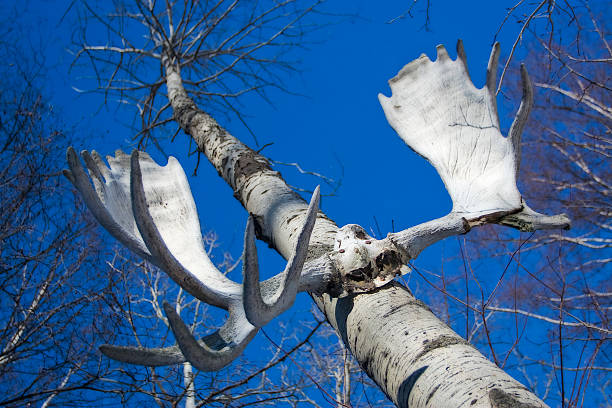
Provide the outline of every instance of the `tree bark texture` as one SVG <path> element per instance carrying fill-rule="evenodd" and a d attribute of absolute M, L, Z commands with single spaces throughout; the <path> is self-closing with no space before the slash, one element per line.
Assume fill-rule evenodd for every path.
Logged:
<path fill-rule="evenodd" d="M 370 292 L 339 298 L 311 294 L 316 303 L 365 371 L 398 407 L 483 407 L 510 408 L 547 407 L 544 403 L 526 388 L 488 360 L 476 349 L 435 316 L 425 304 L 418 300 L 401 284 L 394 282 Z M 257 236 L 276 250 L 286 259 L 290 256 L 309 205 L 287 186 L 279 173 L 271 169 L 266 158 L 258 154 L 231 135 L 210 116 L 198 108 L 183 88 L 179 67 L 166 57 L 164 63 L 168 93 L 175 119 L 186 133 L 190 135 L 224 180 L 232 187 L 235 196 L 255 219 Z M 338 226 L 320 211 L 310 241 L 308 260 L 313 260 L 333 251 Z"/>

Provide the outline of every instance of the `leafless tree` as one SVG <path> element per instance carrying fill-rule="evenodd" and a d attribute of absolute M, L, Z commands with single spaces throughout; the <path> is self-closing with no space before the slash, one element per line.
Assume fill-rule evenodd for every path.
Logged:
<path fill-rule="evenodd" d="M 41 69 L 38 61 L 22 52 L 9 31 L 0 43 L 0 58 L 7 63 L 0 68 L 3 79 L 0 94 L 0 317 L 0 378 L 2 394 L 0 406 L 22 406 L 33 404 L 47 407 L 52 404 L 79 405 L 89 403 L 90 391 L 98 387 L 98 380 L 105 375 L 105 364 L 100 364 L 95 345 L 106 323 L 100 309 L 104 295 L 109 287 L 97 264 L 99 240 L 91 233 L 92 221 L 83 211 L 61 178 L 61 163 L 65 147 L 72 142 L 37 86 Z M 100 282 L 94 288 L 91 281 Z"/>
<path fill-rule="evenodd" d="M 170 104 L 165 93 L 165 73 L 151 69 L 164 57 L 160 41 L 171 41 L 174 54 L 166 57 L 179 59 L 184 85 L 196 103 L 205 104 L 215 116 L 235 116 L 246 124 L 241 113 L 241 95 L 255 93 L 268 102 L 267 91 L 272 88 L 286 90 L 284 73 L 294 71 L 296 64 L 288 51 L 308 45 L 303 34 L 319 28 L 307 18 L 318 10 L 321 0 L 287 0 L 246 5 L 236 1 L 173 1 L 162 3 L 142 1 L 118 3 L 116 13 L 85 3 L 79 11 L 82 31 L 76 36 L 75 66 L 85 65 L 94 69 L 78 79 L 83 92 L 102 92 L 106 99 L 134 105 L 137 109 L 139 121 L 134 139 L 141 148 L 150 143 L 161 149 L 158 139 L 174 139 L 179 132 L 174 121 Z M 89 33 L 107 30 L 115 46 L 98 45 L 99 41 Z M 140 31 L 146 26 L 157 27 L 159 33 L 152 36 L 146 30 L 141 37 L 126 31 L 121 27 L 133 27 Z M 153 134 L 151 130 L 169 125 L 170 129 Z M 257 146 L 256 136 L 251 134 Z"/>
<path fill-rule="evenodd" d="M 539 98 L 532 121 L 533 125 L 526 134 L 529 165 L 524 168 L 525 190 L 534 195 L 537 190 L 542 201 L 556 202 L 568 209 L 574 222 L 574 232 L 566 235 L 551 233 L 534 237 L 524 246 L 524 251 L 539 251 L 541 259 L 530 272 L 540 278 L 536 289 L 538 305 L 525 301 L 526 312 L 554 318 L 555 326 L 549 325 L 549 335 L 555 344 L 546 360 L 523 351 L 525 361 L 536 361 L 546 367 L 545 371 L 556 377 L 552 393 L 559 395 L 562 405 L 571 407 L 591 405 L 586 396 L 599 395 L 603 404 L 609 397 L 610 357 L 606 351 L 612 339 L 612 328 L 610 324 L 610 308 L 612 304 L 609 282 L 612 277 L 612 238 L 610 220 L 612 205 L 612 173 L 610 163 L 612 148 L 612 52 L 610 46 L 609 3 L 585 1 L 559 5 L 548 13 L 551 22 L 543 27 L 530 28 L 528 63 L 534 67 L 535 85 Z M 534 160 L 535 152 L 546 152 L 542 160 Z"/>

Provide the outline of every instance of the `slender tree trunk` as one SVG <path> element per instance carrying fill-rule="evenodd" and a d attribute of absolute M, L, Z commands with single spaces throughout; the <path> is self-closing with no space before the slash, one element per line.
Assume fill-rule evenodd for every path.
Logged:
<path fill-rule="evenodd" d="M 185 393 L 185 405 L 184 403 L 185 408 L 196 408 L 195 397 L 195 392 L 194 377 L 191 364 L 188 362 L 183 363 L 183 364 L 183 372 L 184 384 L 186 388 Z"/>
<path fill-rule="evenodd" d="M 546 406 L 540 399 L 496 366 L 434 315 L 427 306 L 412 296 L 409 290 L 398 283 L 394 282 L 372 292 L 336 299 L 326 295 L 312 297 L 362 367 L 398 407 L 518 407 L 522 408 Z M 199 109 L 183 88 L 179 69 L 169 58 L 165 58 L 166 81 L 175 119 L 186 133 L 190 135 L 224 180 L 232 187 L 235 196 L 256 220 L 257 235 L 287 259 L 290 255 L 307 209 L 307 203 L 288 187 L 279 173 L 271 169 L 266 159 L 249 148 L 232 136 L 211 117 Z M 310 242 L 309 259 L 314 259 L 332 250 L 338 226 L 320 212 Z"/>
<path fill-rule="evenodd" d="M 346 405 L 350 405 L 351 385 L 351 370 L 350 372 L 351 365 L 351 361 L 349 357 L 349 353 L 346 347 L 343 354 L 344 359 L 343 363 L 343 385 L 342 402 Z"/>

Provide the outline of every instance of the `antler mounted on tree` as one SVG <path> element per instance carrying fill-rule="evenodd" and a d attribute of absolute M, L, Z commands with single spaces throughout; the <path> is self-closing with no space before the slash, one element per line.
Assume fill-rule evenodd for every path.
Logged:
<path fill-rule="evenodd" d="M 259 160 L 260 156 L 231 136 L 191 101 L 182 85 L 178 67 L 167 65 L 167 81 L 172 107 L 189 113 L 185 118 L 177 119 L 185 130 L 197 135 L 201 151 L 221 151 L 218 143 L 225 143 L 224 158 L 218 155 L 210 159 L 250 211 L 256 214 L 247 221 L 243 259 L 244 281 L 243 286 L 228 279 L 210 262 L 202 246 L 198 217 L 185 175 L 177 161 L 172 157 L 166 166 L 159 166 L 146 154 L 135 152 L 129 157 L 121 152 L 108 158 L 110 169 L 96 153 L 82 152 L 93 186 L 74 150 L 69 149 L 67 155 L 70 168 L 65 174 L 80 192 L 95 217 L 116 238 L 134 252 L 161 268 L 176 282 L 196 298 L 229 311 L 228 321 L 218 331 L 197 341 L 171 306 L 164 307 L 179 346 L 161 349 L 102 346 L 102 351 L 113 359 L 143 365 L 175 364 L 187 360 L 200 370 L 218 370 L 238 356 L 260 327 L 290 307 L 298 291 L 326 293 L 334 297 L 369 291 L 386 284 L 426 247 L 445 237 L 468 232 L 472 227 L 487 223 L 497 223 L 524 230 L 570 227 L 566 215 L 546 216 L 535 212 L 526 205 L 516 185 L 520 160 L 520 137 L 532 104 L 532 90 L 526 70 L 522 67 L 523 99 L 508 137 L 501 135 L 497 113 L 494 86 L 500 46 L 494 46 L 487 70 L 486 86 L 478 90 L 469 79 L 464 49 L 460 41 L 457 46 L 458 59 L 451 60 L 443 46 L 438 46 L 438 59 L 434 63 L 424 55 L 407 65 L 390 82 L 392 97 L 379 96 L 389 123 L 409 146 L 432 163 L 441 176 L 453 201 L 453 208 L 450 214 L 377 240 L 367 235 L 361 226 L 350 224 L 339 229 L 319 211 L 319 192 L 317 188 L 307 209 L 276 174 L 259 162 L 260 173 L 247 175 L 225 172 L 240 160 Z M 261 223 L 279 251 L 289 259 L 287 268 L 281 274 L 260 283 L 254 241 L 255 223 Z M 401 397 L 398 384 L 388 379 L 378 379 L 375 368 L 368 372 L 382 382 L 391 381 L 386 392 L 395 400 Z M 251 194 L 266 176 L 272 187 L 266 187 L 267 196 Z M 296 216 L 302 225 L 295 236 L 285 230 Z M 285 250 L 287 242 L 295 242 L 290 257 Z M 441 336 L 461 344 L 453 333 Z M 270 197 L 270 191 L 284 197 Z M 276 213 L 270 216 L 273 201 Z M 206 132 L 219 132 L 210 138 Z"/>

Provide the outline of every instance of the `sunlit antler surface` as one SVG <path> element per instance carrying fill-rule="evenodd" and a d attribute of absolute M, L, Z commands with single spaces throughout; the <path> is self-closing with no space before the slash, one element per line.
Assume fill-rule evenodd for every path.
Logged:
<path fill-rule="evenodd" d="M 465 52 L 461 40 L 457 44 L 457 59 L 452 61 L 443 45 L 437 46 L 437 59 L 434 63 L 424 54 L 404 67 L 389 83 L 392 91 L 392 97 L 378 96 L 388 121 L 400 136 L 411 148 L 430 162 L 439 173 L 452 199 L 453 208 L 446 220 L 460 229 L 457 217 L 463 218 L 472 226 L 487 222 L 495 222 L 526 230 L 549 228 L 569 228 L 569 219 L 563 215 L 549 217 L 535 212 L 527 207 L 516 185 L 520 161 L 520 141 L 522 132 L 533 103 L 532 87 L 525 68 L 521 67 L 523 98 L 507 138 L 501 134 L 497 109 L 495 89 L 499 50 L 499 44 L 494 45 L 487 68 L 486 83 L 482 88 L 476 88 L 469 77 Z M 440 219 L 436 228 L 443 227 L 444 221 Z"/>

